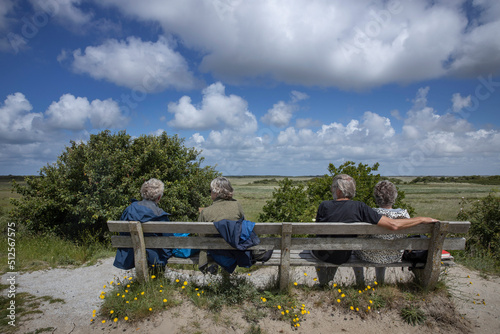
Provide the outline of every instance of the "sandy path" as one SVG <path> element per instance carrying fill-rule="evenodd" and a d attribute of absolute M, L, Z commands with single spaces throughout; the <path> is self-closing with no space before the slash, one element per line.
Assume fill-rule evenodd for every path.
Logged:
<path fill-rule="evenodd" d="M 108 281 L 131 274 L 112 267 L 113 258 L 109 258 L 96 265 L 71 269 L 51 269 L 17 275 L 17 292 L 28 292 L 36 296 L 50 296 L 63 299 L 65 303 L 47 303 L 42 307 L 43 315 L 37 314 L 32 315 L 30 320 L 25 319 L 18 329 L 21 334 L 41 328 L 54 327 L 53 333 L 120 333 L 132 331 L 138 333 L 232 333 L 245 333 L 250 327 L 240 310 L 226 310 L 217 316 L 198 309 L 187 302 L 132 327 L 124 323 L 103 325 L 99 323 L 90 325 L 92 310 L 99 308 L 100 302 L 99 295 Z M 413 327 L 402 322 L 398 314 L 392 313 L 377 314 L 371 319 L 362 320 L 359 316 L 330 311 L 320 305 L 310 305 L 311 313 L 298 331 L 293 330 L 287 322 L 273 320 L 268 317 L 262 319 L 259 323 L 260 328 L 268 333 L 327 333 L 336 332 L 359 333 L 385 333 L 389 332 L 408 333 L 459 333 L 463 331 L 421 326 Z M 447 276 L 448 284 L 458 311 L 473 324 L 467 333 L 500 333 L 500 278 L 487 279 L 461 266 L 456 266 L 449 269 Z M 277 273 L 275 267 L 268 267 L 253 273 L 252 278 L 256 285 L 260 285 Z M 309 281 L 315 276 L 314 268 L 296 268 L 294 279 L 300 283 L 306 283 L 304 273 L 307 272 Z M 336 275 L 336 282 L 349 283 L 353 281 L 352 269 L 342 267 Z M 408 273 L 398 268 L 387 272 L 387 282 L 408 278 Z M 1 282 L 5 284 L 8 277 L 4 275 Z M 203 281 L 203 277 L 196 273 L 198 279 Z"/>

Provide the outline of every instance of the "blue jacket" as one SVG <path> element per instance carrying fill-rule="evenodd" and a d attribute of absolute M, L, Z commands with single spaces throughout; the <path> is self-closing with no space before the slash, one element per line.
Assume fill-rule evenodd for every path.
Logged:
<path fill-rule="evenodd" d="M 125 209 L 121 216 L 120 220 L 127 221 L 138 221 L 142 223 L 150 221 L 169 221 L 169 214 L 164 211 L 154 202 L 145 200 L 141 201 L 133 200 L 131 204 Z M 134 258 L 134 253 L 132 248 L 118 248 L 113 265 L 118 268 L 125 270 L 131 269 L 135 267 Z M 148 266 L 163 266 L 167 264 L 168 260 L 172 255 L 172 251 L 169 249 L 146 249 Z M 151 233 L 147 233 L 143 236 L 171 236 L 174 234 L 168 233 L 163 233 L 159 234 Z M 122 235 L 129 235 L 129 233 L 119 233 Z"/>
<path fill-rule="evenodd" d="M 224 268 L 227 272 L 232 273 L 235 269 L 237 265 L 241 267 L 250 267 L 252 264 L 252 252 L 246 249 L 259 244 L 260 240 L 253 230 L 256 223 L 242 219 L 237 221 L 231 220 L 223 220 L 214 222 L 214 225 L 226 242 L 236 249 L 234 250 L 214 250 L 206 252 L 214 259 L 214 261 Z"/>

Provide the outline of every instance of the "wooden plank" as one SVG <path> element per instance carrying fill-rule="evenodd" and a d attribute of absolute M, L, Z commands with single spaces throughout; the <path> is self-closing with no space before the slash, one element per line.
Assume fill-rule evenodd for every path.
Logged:
<path fill-rule="evenodd" d="M 129 224 L 129 230 L 133 248 L 134 252 L 134 260 L 136 272 L 137 277 L 139 281 L 148 281 L 149 276 L 148 273 L 148 267 L 146 255 L 146 250 L 141 223 L 136 221 L 130 221 Z"/>
<path fill-rule="evenodd" d="M 366 223 L 292 223 L 292 234 L 372 234 L 424 234 L 432 232 L 432 224 L 422 224 L 406 229 L 398 231 L 390 231 L 379 226 Z M 216 234 L 217 232 L 212 222 L 148 222 L 143 224 L 143 231 L 146 233 L 188 233 L 211 234 Z M 281 234 L 281 223 L 256 223 L 254 230 L 258 235 L 265 234 Z M 449 222 L 449 233 L 467 233 L 470 226 L 470 222 L 455 222 Z M 108 221 L 108 227 L 111 232 L 128 232 L 128 222 L 122 221 Z"/>
<path fill-rule="evenodd" d="M 342 249 L 346 248 L 356 250 L 361 249 L 368 250 L 391 249 L 425 250 L 429 248 L 430 239 L 420 239 L 416 238 L 392 240 L 351 238 L 291 238 L 291 250 L 309 250 L 313 249 L 322 250 L 327 250 Z M 144 240 L 146 248 L 170 248 L 209 249 L 234 249 L 222 239 L 213 237 L 144 237 Z M 264 249 L 268 250 L 275 249 L 280 249 L 281 239 L 273 237 L 260 238 L 261 242 L 258 246 L 253 247 L 249 249 Z M 449 250 L 459 250 L 465 248 L 465 238 L 446 238 L 444 242 L 443 248 Z M 130 248 L 134 247 L 130 236 L 111 236 L 112 247 Z"/>

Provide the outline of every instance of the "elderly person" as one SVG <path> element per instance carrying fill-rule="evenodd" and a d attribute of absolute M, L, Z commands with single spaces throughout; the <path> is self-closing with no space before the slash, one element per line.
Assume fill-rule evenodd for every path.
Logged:
<path fill-rule="evenodd" d="M 397 230 L 406 228 L 423 223 L 433 223 L 439 221 L 429 217 L 418 217 L 407 219 L 393 219 L 375 212 L 372 208 L 362 202 L 351 200 L 355 195 L 356 188 L 355 181 L 351 176 L 344 174 L 334 176 L 331 188 L 333 200 L 322 202 L 317 211 L 316 222 L 342 222 L 346 223 L 365 222 L 378 225 L 391 230 Z M 338 250 L 336 251 L 312 251 L 312 255 L 323 261 L 336 264 L 341 264 L 348 261 L 351 255 L 352 250 Z M 338 267 L 322 267 L 318 272 L 318 278 L 321 285 L 325 285 L 333 279 Z"/>
<path fill-rule="evenodd" d="M 138 221 L 142 223 L 150 221 L 169 221 L 168 214 L 157 205 L 163 196 L 164 188 L 163 181 L 153 178 L 143 183 L 141 187 L 140 192 L 142 199 L 141 201 L 133 200 L 131 204 L 123 211 L 120 220 L 127 221 Z M 170 249 L 146 249 L 148 265 L 151 267 L 161 268 L 165 266 L 168 260 L 173 255 Z M 118 248 L 115 258 L 114 265 L 115 267 L 126 270 L 132 269 L 135 265 L 134 260 L 134 253 L 132 248 Z M 158 235 L 169 236 L 173 234 L 144 234 L 147 235 Z"/>
<path fill-rule="evenodd" d="M 384 216 L 394 219 L 409 219 L 410 217 L 408 211 L 400 208 L 394 209 L 392 208 L 397 198 L 398 194 L 396 186 L 391 182 L 387 180 L 384 180 L 377 183 L 374 189 L 374 194 L 375 202 L 380 207 L 373 209 L 378 213 Z M 361 260 L 374 263 L 392 263 L 401 261 L 403 250 L 375 250 L 369 251 L 355 250 L 354 255 Z M 404 238 L 404 235 L 398 234 L 383 234 L 379 235 L 374 235 L 369 237 L 391 240 L 400 238 Z M 383 283 L 385 278 L 385 267 L 375 267 L 377 281 Z M 356 277 L 357 284 L 362 284 L 364 281 L 363 268 L 355 268 L 354 270 Z"/>
<path fill-rule="evenodd" d="M 217 177 L 216 179 L 212 180 L 210 186 L 212 205 L 202 210 L 197 221 L 204 222 L 216 222 L 225 219 L 234 220 L 238 220 L 244 217 L 244 213 L 240 203 L 233 199 L 233 195 L 234 191 L 229 180 L 224 177 Z"/>

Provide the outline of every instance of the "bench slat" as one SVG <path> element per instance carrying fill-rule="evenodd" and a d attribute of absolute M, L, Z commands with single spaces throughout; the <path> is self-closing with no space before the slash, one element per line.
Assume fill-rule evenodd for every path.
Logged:
<path fill-rule="evenodd" d="M 376 225 L 365 223 L 311 223 L 293 223 L 292 228 L 292 234 L 385 234 L 423 234 L 432 232 L 432 224 L 421 224 L 407 229 L 396 231 L 391 231 Z M 147 222 L 142 224 L 144 233 L 187 233 L 210 234 L 217 234 L 217 231 L 212 222 Z M 258 235 L 265 234 L 277 234 L 281 235 L 281 223 L 256 223 L 254 230 Z M 455 222 L 449 222 L 449 233 L 467 233 L 470 226 L 470 222 Z M 108 221 L 108 227 L 111 232 L 129 232 L 128 221 Z"/>

